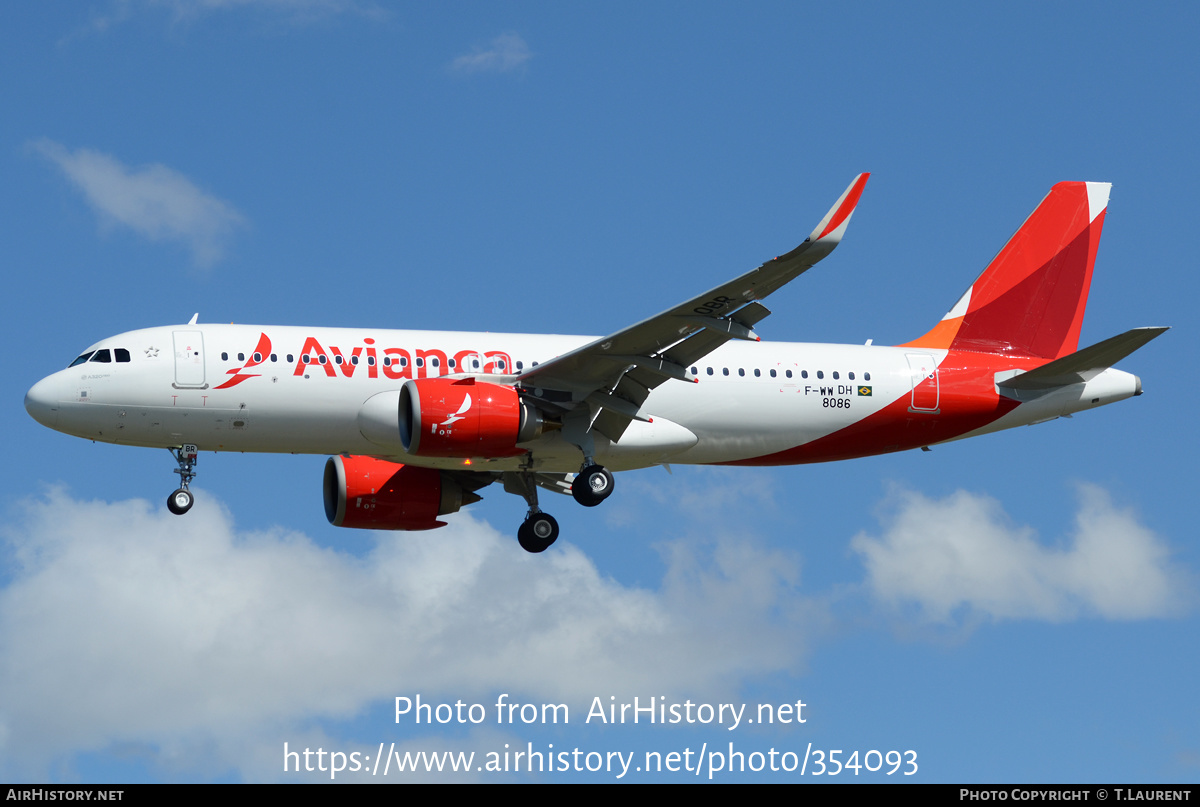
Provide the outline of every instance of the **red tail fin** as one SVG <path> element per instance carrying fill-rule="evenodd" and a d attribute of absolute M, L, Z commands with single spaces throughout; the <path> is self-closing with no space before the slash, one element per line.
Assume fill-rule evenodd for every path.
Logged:
<path fill-rule="evenodd" d="M 953 308 L 930 332 L 904 346 L 949 349 L 1055 359 L 1076 351 L 1111 184 L 1106 183 L 1062 182 L 1055 186 Z"/>

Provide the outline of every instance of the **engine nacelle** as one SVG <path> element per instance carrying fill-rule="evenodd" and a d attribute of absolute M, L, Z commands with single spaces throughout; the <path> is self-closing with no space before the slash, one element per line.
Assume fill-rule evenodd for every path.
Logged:
<path fill-rule="evenodd" d="M 339 455 L 329 459 L 325 467 L 323 489 L 325 510 L 329 523 L 339 527 L 400 530 L 426 530 L 446 525 L 436 517 L 459 511 L 462 506 L 480 500 L 477 494 L 464 490 L 456 481 L 439 470 L 399 464 L 362 456 L 343 457 Z"/>
<path fill-rule="evenodd" d="M 432 378 L 407 381 L 401 389 L 399 400 L 399 434 L 405 452 L 417 456 L 442 457 L 476 457 L 489 458 L 517 456 L 526 452 L 516 444 L 537 438 L 542 432 L 543 420 L 537 409 L 523 402 L 513 387 L 467 379 Z"/>

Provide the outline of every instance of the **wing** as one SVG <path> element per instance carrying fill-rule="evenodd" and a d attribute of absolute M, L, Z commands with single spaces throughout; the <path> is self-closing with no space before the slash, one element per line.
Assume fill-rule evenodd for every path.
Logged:
<path fill-rule="evenodd" d="M 633 419 L 646 420 L 638 412 L 651 390 L 670 379 L 697 381 L 686 376 L 686 367 L 732 339 L 758 340 L 752 327 L 771 312 L 758 301 L 790 282 L 832 252 L 841 239 L 870 174 L 858 175 L 804 242 L 788 253 L 771 260 L 753 270 L 659 314 L 523 372 L 515 379 L 518 387 L 542 389 L 543 395 L 530 400 L 543 408 L 568 410 L 584 401 L 592 410 L 592 428 L 615 442 Z"/>

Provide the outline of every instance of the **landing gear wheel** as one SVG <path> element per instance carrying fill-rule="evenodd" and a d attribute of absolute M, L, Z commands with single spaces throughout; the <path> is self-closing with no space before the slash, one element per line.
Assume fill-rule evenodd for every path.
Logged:
<path fill-rule="evenodd" d="M 594 507 L 603 501 L 612 493 L 614 486 L 613 475 L 605 468 L 599 465 L 588 465 L 575 478 L 572 484 L 572 495 L 577 502 L 586 507 Z"/>
<path fill-rule="evenodd" d="M 194 497 L 188 490 L 189 484 L 196 476 L 194 469 L 198 461 L 198 450 L 196 445 L 186 444 L 177 448 L 168 449 L 177 461 L 178 467 L 174 472 L 180 475 L 180 487 L 173 492 L 168 498 L 167 505 L 170 512 L 176 515 L 182 515 L 188 512 L 194 504 Z"/>
<path fill-rule="evenodd" d="M 176 515 L 182 515 L 188 512 L 194 504 L 194 496 L 186 489 L 180 488 L 173 492 L 168 498 L 167 505 L 170 512 Z"/>
<path fill-rule="evenodd" d="M 539 553 L 544 551 L 554 543 L 559 534 L 559 527 L 555 519 L 546 513 L 539 512 L 529 516 L 518 529 L 518 540 L 522 548 L 531 553 Z"/>

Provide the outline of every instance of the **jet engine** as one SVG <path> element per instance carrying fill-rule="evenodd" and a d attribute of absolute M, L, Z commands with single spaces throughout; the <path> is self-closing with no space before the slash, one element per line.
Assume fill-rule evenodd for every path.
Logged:
<path fill-rule="evenodd" d="M 453 477 L 439 470 L 394 463 L 363 456 L 339 456 L 330 457 L 325 467 L 323 489 L 327 519 L 335 526 L 354 528 L 404 530 L 427 530 L 446 525 L 436 517 L 456 512 L 463 506 L 480 500 L 480 496 L 463 488 Z"/>
<path fill-rule="evenodd" d="M 526 453 L 516 444 L 537 438 L 543 431 L 543 418 L 537 409 L 523 402 L 513 387 L 467 379 L 432 378 L 406 381 L 399 395 L 399 429 L 401 443 L 407 453 L 417 456 L 440 457 L 510 457 Z"/>

